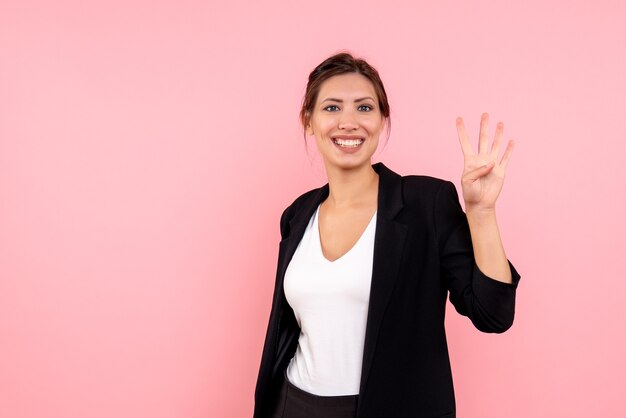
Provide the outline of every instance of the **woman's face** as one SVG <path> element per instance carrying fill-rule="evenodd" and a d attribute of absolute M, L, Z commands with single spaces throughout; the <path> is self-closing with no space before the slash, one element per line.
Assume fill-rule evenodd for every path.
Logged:
<path fill-rule="evenodd" d="M 376 151 L 381 133 L 384 126 L 384 119 L 378 106 L 378 99 L 373 86 L 369 79 L 358 73 L 348 73 L 331 77 L 322 84 L 306 131 L 307 135 L 314 135 L 318 149 L 322 156 L 327 169 L 332 168 L 351 169 L 370 165 L 372 155 Z"/>

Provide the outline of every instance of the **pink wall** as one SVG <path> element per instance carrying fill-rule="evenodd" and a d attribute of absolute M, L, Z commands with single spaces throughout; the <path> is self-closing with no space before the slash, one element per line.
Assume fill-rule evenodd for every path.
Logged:
<path fill-rule="evenodd" d="M 112 2 L 0 0 L 0 416 L 10 418 L 250 417 L 254 387 L 273 286 L 281 210 L 300 193 L 324 182 L 323 170 L 313 148 L 306 153 L 296 117 L 308 72 L 326 56 L 344 47 L 366 57 L 380 70 L 392 101 L 393 125 L 390 142 L 377 157 L 397 172 L 429 174 L 458 181 L 462 162 L 454 125 L 456 116 L 463 115 L 471 132 L 476 132 L 481 111 L 505 122 L 505 133 L 517 142 L 498 212 L 508 255 L 523 275 L 519 290 L 516 321 L 510 332 L 497 336 L 478 333 L 467 320 L 449 309 L 448 330 L 460 418 L 497 418 L 626 416 L 624 373 L 626 279 L 618 262 L 624 255 L 625 220 L 626 4 L 615 1 L 458 1 L 284 2 L 116 1 Z"/>

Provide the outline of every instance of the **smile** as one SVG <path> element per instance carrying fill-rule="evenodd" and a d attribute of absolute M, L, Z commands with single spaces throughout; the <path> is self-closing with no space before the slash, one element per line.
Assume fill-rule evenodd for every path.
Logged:
<path fill-rule="evenodd" d="M 345 148 L 355 148 L 361 145 L 364 141 L 365 140 L 361 138 L 353 139 L 349 139 L 333 138 L 332 140 L 335 144 Z"/>

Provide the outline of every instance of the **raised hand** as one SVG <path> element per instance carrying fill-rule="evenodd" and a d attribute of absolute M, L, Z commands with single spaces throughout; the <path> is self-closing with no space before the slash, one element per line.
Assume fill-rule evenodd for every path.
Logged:
<path fill-rule="evenodd" d="M 503 185 L 507 165 L 514 146 L 514 141 L 509 141 L 502 157 L 498 163 L 503 133 L 503 122 L 498 122 L 493 143 L 490 148 L 487 135 L 489 115 L 483 112 L 481 119 L 478 146 L 478 153 L 474 152 L 466 132 L 463 120 L 460 116 L 456 121 L 457 132 L 464 157 L 464 167 L 461 182 L 466 211 L 475 210 L 495 210 L 495 204 Z"/>

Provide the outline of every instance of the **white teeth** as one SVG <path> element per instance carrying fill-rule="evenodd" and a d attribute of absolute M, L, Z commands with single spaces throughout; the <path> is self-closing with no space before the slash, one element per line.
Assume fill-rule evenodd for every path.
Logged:
<path fill-rule="evenodd" d="M 333 142 L 342 147 L 350 147 L 352 148 L 357 147 L 363 143 L 365 141 L 362 139 L 342 139 L 336 138 L 332 140 L 334 141 Z"/>

